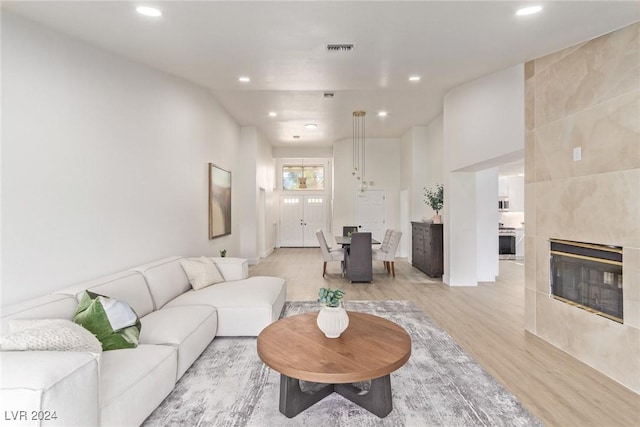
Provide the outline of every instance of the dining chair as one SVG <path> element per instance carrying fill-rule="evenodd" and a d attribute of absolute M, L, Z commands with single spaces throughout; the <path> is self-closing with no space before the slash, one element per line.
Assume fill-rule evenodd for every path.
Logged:
<path fill-rule="evenodd" d="M 343 249 L 332 249 L 327 245 L 326 239 L 322 230 L 318 229 L 316 232 L 316 234 L 324 261 L 323 268 L 323 278 L 326 273 L 327 262 L 337 261 L 344 262 L 344 253 Z"/>
<path fill-rule="evenodd" d="M 376 249 L 379 250 L 386 252 L 388 247 L 391 236 L 393 230 L 388 228 L 385 232 L 385 234 L 382 242 Z M 374 251 L 375 252 L 375 248 Z"/>
<path fill-rule="evenodd" d="M 379 248 L 373 250 L 372 256 L 373 260 L 383 261 L 386 271 L 392 273 L 392 276 L 395 277 L 395 255 L 403 232 L 396 230 L 387 230 L 390 231 L 388 241 L 386 245 L 382 244 Z M 386 233 L 385 238 L 386 240 Z"/>
<path fill-rule="evenodd" d="M 343 236 L 348 236 L 350 232 L 351 234 L 358 232 L 358 227 L 356 226 L 343 226 Z"/>
<path fill-rule="evenodd" d="M 372 269 L 372 236 L 370 232 L 357 232 L 352 234 L 350 247 L 345 257 L 346 276 L 350 282 L 370 282 L 373 280 Z"/>

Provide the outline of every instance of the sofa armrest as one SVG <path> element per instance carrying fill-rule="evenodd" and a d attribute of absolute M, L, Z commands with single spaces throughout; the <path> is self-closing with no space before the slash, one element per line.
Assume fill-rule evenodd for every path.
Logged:
<path fill-rule="evenodd" d="M 98 426 L 99 362 L 98 355 L 84 352 L 37 351 L 2 351 L 0 355 L 0 410 L 9 426 Z"/>
<path fill-rule="evenodd" d="M 226 282 L 227 281 L 231 281 L 242 280 L 248 278 L 248 262 L 246 259 L 229 257 L 212 257 L 211 259 L 216 265 Z"/>

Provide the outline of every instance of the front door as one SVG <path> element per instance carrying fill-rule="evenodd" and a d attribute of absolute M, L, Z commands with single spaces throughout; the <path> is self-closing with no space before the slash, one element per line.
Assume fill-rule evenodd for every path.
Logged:
<path fill-rule="evenodd" d="M 326 207 L 324 195 L 289 195 L 281 197 L 280 244 L 281 247 L 317 247 L 318 243 L 315 233 L 316 229 L 326 229 Z"/>

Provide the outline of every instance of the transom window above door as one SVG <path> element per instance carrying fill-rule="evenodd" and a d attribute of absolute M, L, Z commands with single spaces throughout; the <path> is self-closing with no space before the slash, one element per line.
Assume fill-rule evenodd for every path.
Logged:
<path fill-rule="evenodd" d="M 305 191 L 314 190 L 324 190 L 324 166 L 317 165 L 313 166 L 292 165 L 288 165 L 282 167 L 282 176 L 283 190 L 288 191 L 297 191 L 301 190 Z"/>

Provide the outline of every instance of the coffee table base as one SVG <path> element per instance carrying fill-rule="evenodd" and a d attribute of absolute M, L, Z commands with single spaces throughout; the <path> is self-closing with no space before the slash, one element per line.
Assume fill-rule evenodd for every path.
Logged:
<path fill-rule="evenodd" d="M 316 403 L 335 392 L 381 418 L 386 417 L 392 410 L 392 398 L 390 380 L 390 375 L 385 376 L 371 380 L 371 385 L 369 391 L 362 395 L 362 391 L 350 384 L 329 384 L 325 387 L 315 392 L 302 392 L 299 380 L 285 375 L 281 373 L 280 392 L 280 412 L 288 418 L 294 417 Z"/>

